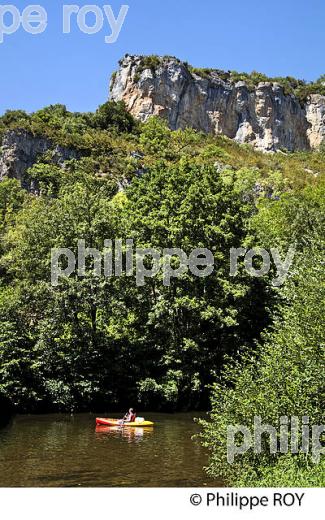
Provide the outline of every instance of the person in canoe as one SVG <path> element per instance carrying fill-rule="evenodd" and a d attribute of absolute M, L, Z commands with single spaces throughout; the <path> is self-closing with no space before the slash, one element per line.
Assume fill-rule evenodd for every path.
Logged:
<path fill-rule="evenodd" d="M 130 408 L 128 412 L 127 412 L 123 418 L 123 423 L 126 422 L 135 422 L 136 416 L 136 414 L 133 408 Z"/>

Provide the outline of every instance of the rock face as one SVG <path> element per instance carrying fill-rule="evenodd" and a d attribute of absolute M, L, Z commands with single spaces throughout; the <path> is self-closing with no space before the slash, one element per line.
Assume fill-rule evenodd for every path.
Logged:
<path fill-rule="evenodd" d="M 310 96 L 310 100 L 306 106 L 306 115 L 309 126 L 307 133 L 309 143 L 311 148 L 318 148 L 325 140 L 325 97 L 320 95 L 315 94 Z"/>
<path fill-rule="evenodd" d="M 171 129 L 190 127 L 212 134 L 223 134 L 241 143 L 249 143 L 259 150 L 272 152 L 283 148 L 291 151 L 312 149 L 318 147 L 325 137 L 325 96 L 313 94 L 306 105 L 302 106 L 294 95 L 285 95 L 283 88 L 278 83 L 261 83 L 252 91 L 241 81 L 234 84 L 229 81 L 225 81 L 215 72 L 210 72 L 207 78 L 190 72 L 186 65 L 175 58 L 164 58 L 154 70 L 143 68 L 141 56 L 126 56 L 120 63 L 120 70 L 113 76 L 110 89 L 111 99 L 117 101 L 124 100 L 128 109 L 135 117 L 145 122 L 152 114 L 165 117 Z"/>
<path fill-rule="evenodd" d="M 64 162 L 74 158 L 78 158 L 78 153 L 74 150 L 55 145 L 51 141 L 45 137 L 38 137 L 25 130 L 11 130 L 6 133 L 2 141 L 0 157 L 0 182 L 4 177 L 15 178 L 21 182 L 22 187 L 33 190 L 33 186 L 30 185 L 26 175 L 27 169 L 31 167 L 37 160 L 42 155 L 51 150 L 51 159 L 55 165 L 63 166 Z"/>

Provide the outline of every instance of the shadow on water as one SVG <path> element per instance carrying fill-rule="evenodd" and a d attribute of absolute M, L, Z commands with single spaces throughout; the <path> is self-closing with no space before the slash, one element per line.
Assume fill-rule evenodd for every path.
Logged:
<path fill-rule="evenodd" d="M 6 398 L 2 397 L 0 397 L 0 428 L 2 428 L 8 425 L 12 419 L 13 415 L 13 411 L 12 407 L 10 403 Z"/>
<path fill-rule="evenodd" d="M 220 482 L 211 480 L 202 469 L 208 462 L 206 451 L 191 438 L 198 432 L 198 427 L 193 420 L 193 414 L 146 414 L 148 419 L 155 422 L 155 428 L 95 426 L 95 416 L 90 414 L 78 414 L 74 416 L 64 415 L 18 416 L 13 418 L 12 423 L 0 431 L 0 486 L 12 487 L 16 486 L 45 487 L 61 486 L 70 487 L 82 486 L 97 487 L 175 487 L 218 486 Z"/>

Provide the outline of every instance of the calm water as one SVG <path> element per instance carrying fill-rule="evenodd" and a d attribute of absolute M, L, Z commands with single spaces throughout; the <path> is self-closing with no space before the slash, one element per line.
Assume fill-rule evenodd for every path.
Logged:
<path fill-rule="evenodd" d="M 207 463 L 207 453 L 190 438 L 199 431 L 190 414 L 146 414 L 146 418 L 157 423 L 154 428 L 121 428 L 95 427 L 95 416 L 88 414 L 71 415 L 18 416 L 6 427 L 0 430 L 0 487 L 12 487 L 77 486 L 142 487 L 215 486 L 221 484 L 208 478 L 202 469 Z"/>

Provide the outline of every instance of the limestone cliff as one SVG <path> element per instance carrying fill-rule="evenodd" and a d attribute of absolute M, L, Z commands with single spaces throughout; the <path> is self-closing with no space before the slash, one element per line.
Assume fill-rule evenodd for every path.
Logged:
<path fill-rule="evenodd" d="M 15 178 L 20 181 L 21 185 L 26 189 L 34 188 L 30 186 L 26 174 L 27 170 L 36 162 L 38 158 L 51 150 L 51 159 L 54 164 L 61 166 L 68 160 L 78 157 L 77 151 L 53 144 L 48 138 L 40 136 L 36 136 L 25 130 L 11 130 L 6 133 L 3 138 L 0 156 L 0 182 L 4 177 Z"/>
<path fill-rule="evenodd" d="M 154 69 L 144 67 L 142 56 L 126 56 L 120 63 L 120 69 L 113 77 L 111 83 L 111 99 L 117 101 L 124 100 L 129 111 L 138 119 L 145 122 L 151 115 L 158 115 L 166 118 L 172 129 L 191 127 L 211 134 L 223 134 L 241 143 L 249 143 L 261 151 L 275 151 L 280 149 L 295 150 L 305 150 L 317 148 L 325 138 L 325 96 L 312 94 L 303 105 L 293 94 L 286 95 L 282 86 L 273 82 L 261 82 L 252 90 L 242 80 L 236 83 L 223 79 L 216 70 L 204 76 L 191 72 L 188 66 L 175 58 L 162 58 Z"/>

